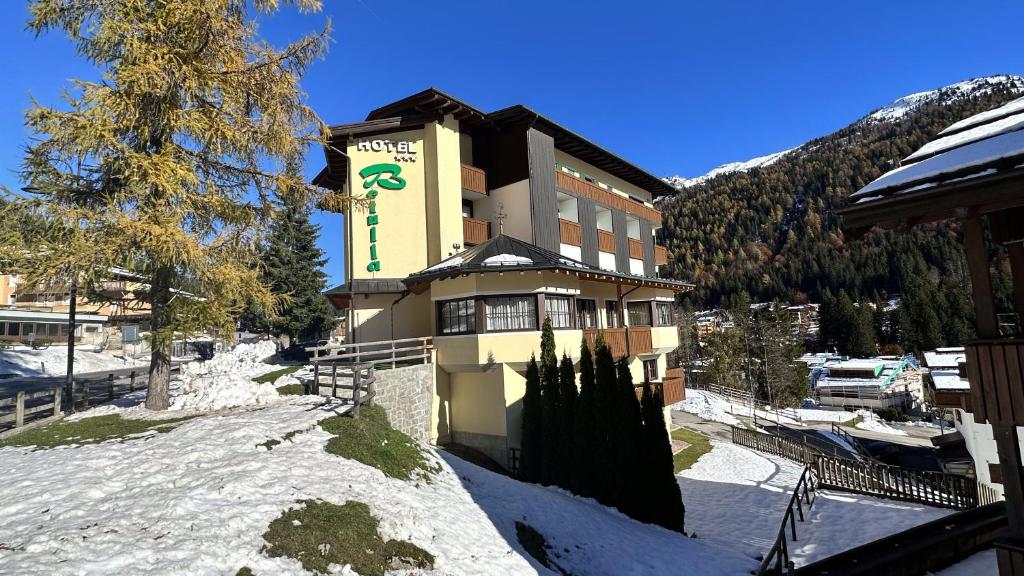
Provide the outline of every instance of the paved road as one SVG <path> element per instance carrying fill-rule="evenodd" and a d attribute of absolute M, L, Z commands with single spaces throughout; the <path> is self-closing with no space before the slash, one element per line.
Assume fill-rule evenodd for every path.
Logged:
<path fill-rule="evenodd" d="M 718 422 L 706 421 L 692 414 L 677 410 L 672 410 L 671 415 L 673 425 L 685 427 L 697 431 L 714 438 L 731 441 L 732 436 L 730 426 Z"/>

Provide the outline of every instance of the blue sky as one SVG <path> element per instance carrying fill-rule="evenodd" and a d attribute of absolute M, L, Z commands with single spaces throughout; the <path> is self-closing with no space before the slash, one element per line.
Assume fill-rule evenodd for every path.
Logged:
<path fill-rule="evenodd" d="M 316 29 L 330 15 L 334 26 L 334 42 L 325 61 L 317 62 L 303 82 L 311 103 L 327 123 L 359 121 L 371 109 L 433 85 L 486 111 L 521 102 L 656 174 L 695 176 L 725 162 L 745 159 L 792 147 L 830 132 L 900 96 L 974 77 L 1000 73 L 1024 74 L 1024 52 L 1019 44 L 1019 23 L 1024 20 L 1024 1 L 797 2 L 737 1 L 612 1 L 503 0 L 472 2 L 465 0 L 325 0 L 324 14 L 302 16 L 288 10 L 263 22 L 263 32 L 275 44 Z M 60 35 L 37 38 L 25 31 L 26 1 L 6 0 L 0 11 L 0 48 L 5 56 L 5 85 L 0 101 L 0 183 L 17 186 L 16 170 L 27 137 L 22 118 L 31 96 L 53 104 L 68 79 L 94 74 Z M 342 281 L 342 217 L 320 213 L 315 219 L 324 226 L 320 243 L 329 256 L 328 273 L 333 283 Z M 307 171 L 311 176 L 321 167 L 322 153 L 317 149 L 310 153 Z"/>

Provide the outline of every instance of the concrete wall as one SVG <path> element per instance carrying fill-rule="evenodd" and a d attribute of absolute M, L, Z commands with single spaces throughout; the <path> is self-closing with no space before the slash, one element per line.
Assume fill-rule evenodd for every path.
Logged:
<path fill-rule="evenodd" d="M 427 265 L 432 265 L 454 254 L 461 249 L 464 242 L 461 206 L 462 195 L 459 123 L 450 114 L 441 122 L 431 122 L 424 127 L 424 150 L 427 161 L 424 166 L 426 199 L 426 224 Z M 405 244 L 409 245 L 423 237 L 403 232 L 402 237 Z"/>
<path fill-rule="evenodd" d="M 432 438 L 433 424 L 432 405 L 435 394 L 434 389 L 434 364 L 423 364 L 407 367 L 375 371 L 376 379 L 375 385 L 376 395 L 373 402 L 384 408 L 393 427 L 420 441 L 429 442 Z"/>

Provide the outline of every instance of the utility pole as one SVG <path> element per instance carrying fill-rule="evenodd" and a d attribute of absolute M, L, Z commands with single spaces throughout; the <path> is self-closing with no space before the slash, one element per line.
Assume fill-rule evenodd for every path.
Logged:
<path fill-rule="evenodd" d="M 68 354 L 66 372 L 66 381 L 65 385 L 71 413 L 75 411 L 75 407 L 74 394 L 75 390 L 74 381 L 74 352 L 76 321 L 77 287 L 77 272 L 73 272 L 70 284 L 70 298 L 68 315 L 67 342 Z"/>

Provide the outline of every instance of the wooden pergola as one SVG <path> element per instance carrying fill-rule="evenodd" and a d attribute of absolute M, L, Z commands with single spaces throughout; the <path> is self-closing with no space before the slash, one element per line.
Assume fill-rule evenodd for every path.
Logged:
<path fill-rule="evenodd" d="M 975 422 L 991 424 L 999 455 L 999 465 L 1006 501 L 1008 528 L 996 541 L 1000 576 L 1024 576 L 1024 477 L 1017 426 L 1024 426 L 1024 338 L 1020 332 L 1024 313 L 1024 155 L 1020 146 L 1024 139 L 1024 99 L 958 123 L 941 133 L 938 139 L 907 159 L 923 158 L 920 162 L 910 162 L 876 180 L 851 197 L 851 205 L 840 211 L 847 232 L 857 236 L 876 226 L 892 230 L 905 230 L 920 224 L 953 219 L 961 222 L 975 311 L 978 340 L 965 343 L 968 375 Z M 1012 272 L 1015 309 L 1018 320 L 1013 328 L 1004 326 L 1001 333 L 993 297 L 987 230 L 991 243 L 1005 247 Z"/>

